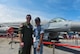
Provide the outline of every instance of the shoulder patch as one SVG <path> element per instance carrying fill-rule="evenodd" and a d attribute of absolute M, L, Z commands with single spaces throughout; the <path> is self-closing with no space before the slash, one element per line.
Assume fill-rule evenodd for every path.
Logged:
<path fill-rule="evenodd" d="M 20 27 L 23 27 L 23 24 L 20 24 Z"/>
<path fill-rule="evenodd" d="M 22 24 L 27 26 L 27 22 L 25 22 Z"/>

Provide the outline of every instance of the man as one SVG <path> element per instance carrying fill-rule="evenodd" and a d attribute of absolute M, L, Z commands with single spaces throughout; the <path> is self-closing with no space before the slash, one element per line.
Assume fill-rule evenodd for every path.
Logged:
<path fill-rule="evenodd" d="M 34 43 L 34 54 L 43 54 L 43 44 L 42 43 L 43 39 L 44 31 L 41 25 L 40 26 L 41 21 L 39 17 L 38 16 L 35 20 L 35 23 L 36 25 L 34 29 L 34 40 L 35 38 Z"/>
<path fill-rule="evenodd" d="M 26 22 L 21 24 L 19 30 L 19 32 L 20 36 L 19 34 L 20 40 L 20 44 L 22 47 L 22 54 L 30 54 L 31 50 L 31 46 L 33 42 L 32 36 L 33 30 L 33 28 L 30 22 L 31 20 L 31 15 L 28 14 L 26 17 Z"/>

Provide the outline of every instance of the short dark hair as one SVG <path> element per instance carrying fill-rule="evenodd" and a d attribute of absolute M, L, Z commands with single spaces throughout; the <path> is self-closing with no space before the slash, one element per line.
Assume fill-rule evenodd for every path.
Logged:
<path fill-rule="evenodd" d="M 30 15 L 30 19 L 31 19 L 31 15 L 29 14 L 27 14 L 26 19 L 28 15 L 29 17 Z"/>
<path fill-rule="evenodd" d="M 38 22 L 36 21 L 41 22 L 40 18 L 38 17 L 36 17 L 35 20 L 35 22 Z"/>

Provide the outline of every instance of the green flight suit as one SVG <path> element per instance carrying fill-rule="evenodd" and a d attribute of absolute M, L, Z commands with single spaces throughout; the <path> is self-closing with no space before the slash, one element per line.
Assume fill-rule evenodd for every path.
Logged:
<path fill-rule="evenodd" d="M 27 24 L 26 22 L 21 25 L 23 26 L 19 28 L 19 33 L 23 34 L 22 38 L 22 42 L 24 42 L 24 47 L 22 49 L 22 54 L 30 54 L 31 48 L 32 43 L 33 45 L 33 40 L 32 36 L 33 32 L 33 26 L 31 24 Z"/>

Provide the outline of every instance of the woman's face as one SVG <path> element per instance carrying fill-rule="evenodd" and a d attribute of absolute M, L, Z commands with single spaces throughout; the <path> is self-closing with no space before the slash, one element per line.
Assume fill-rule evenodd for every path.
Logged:
<path fill-rule="evenodd" d="M 36 26 L 37 25 L 40 25 L 40 22 L 39 21 L 35 21 Z"/>

